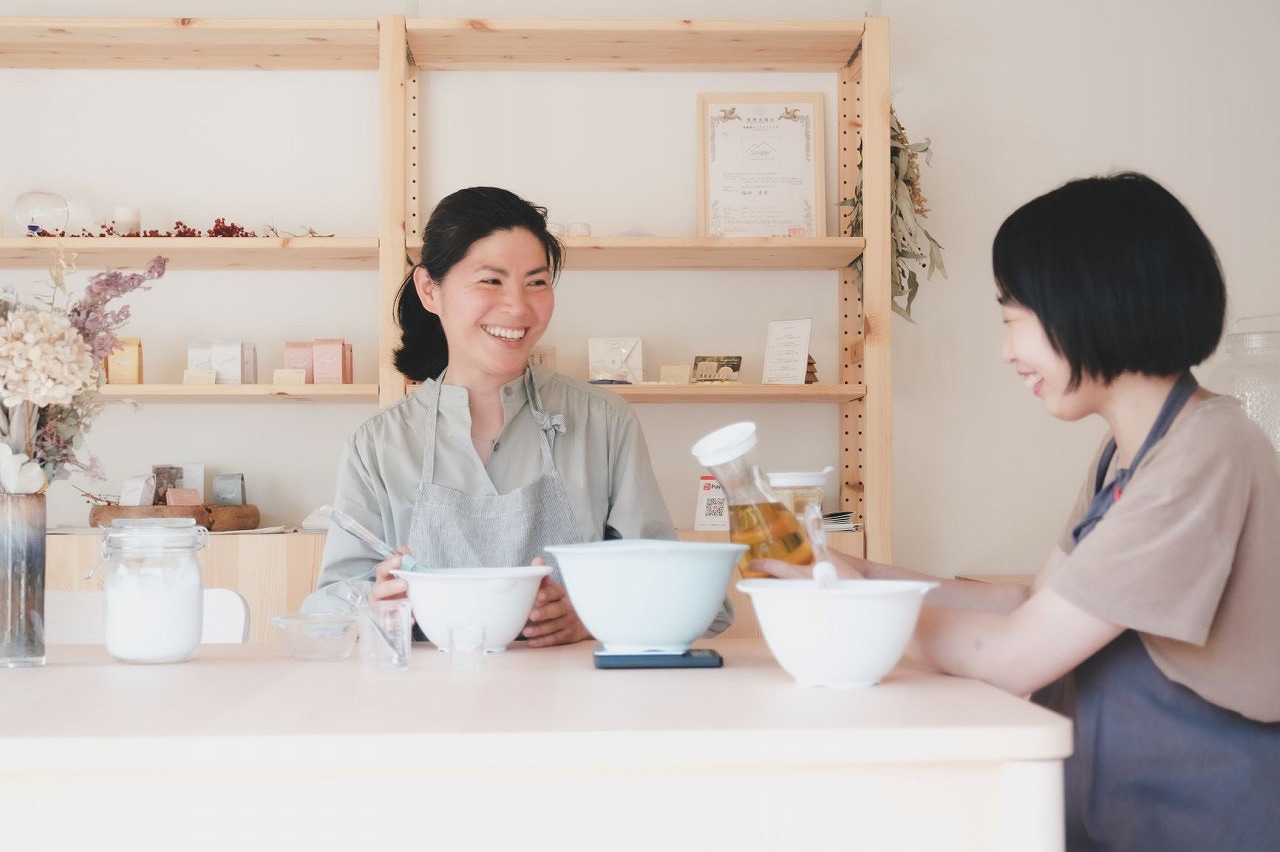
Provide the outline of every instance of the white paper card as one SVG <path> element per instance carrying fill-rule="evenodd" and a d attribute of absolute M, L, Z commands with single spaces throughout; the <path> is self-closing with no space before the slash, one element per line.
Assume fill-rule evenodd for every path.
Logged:
<path fill-rule="evenodd" d="M 703 475 L 699 481 L 694 530 L 730 530 L 726 495 L 717 479 L 710 475 Z"/>
<path fill-rule="evenodd" d="M 769 322 L 762 384 L 804 384 L 807 369 L 811 328 L 811 318 Z"/>
<path fill-rule="evenodd" d="M 192 464 L 184 463 L 179 465 L 182 469 L 182 475 L 179 483 L 179 487 L 194 489 L 197 493 L 201 502 L 204 503 L 205 487 L 205 466 L 201 464 Z"/>
<path fill-rule="evenodd" d="M 637 336 L 623 338 L 589 338 L 589 371 L 588 380 L 595 382 L 621 382 L 637 384 L 643 380 L 642 341 Z"/>

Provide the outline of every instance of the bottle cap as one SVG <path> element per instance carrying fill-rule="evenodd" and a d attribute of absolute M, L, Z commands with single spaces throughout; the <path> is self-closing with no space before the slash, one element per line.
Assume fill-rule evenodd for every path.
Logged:
<path fill-rule="evenodd" d="M 827 471 L 805 472 L 768 472 L 767 476 L 770 486 L 782 488 L 825 487 L 829 467 Z"/>
<path fill-rule="evenodd" d="M 752 422 L 739 422 L 721 428 L 705 436 L 693 445 L 692 453 L 703 466 L 712 467 L 740 457 L 756 446 L 756 424 Z"/>

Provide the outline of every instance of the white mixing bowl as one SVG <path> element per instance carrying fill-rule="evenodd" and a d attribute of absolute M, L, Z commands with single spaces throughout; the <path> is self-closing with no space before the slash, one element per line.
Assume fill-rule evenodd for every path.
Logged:
<path fill-rule="evenodd" d="M 548 566 L 520 566 L 504 568 L 456 568 L 419 571 L 394 570 L 392 574 L 408 581 L 408 594 L 417 623 L 431 642 L 441 648 L 447 648 L 450 626 L 462 624 L 482 624 L 485 630 L 485 650 L 490 652 L 503 651 L 520 633 L 527 621 L 541 578 L 551 572 Z"/>
<path fill-rule="evenodd" d="M 822 589 L 812 580 L 748 579 L 739 582 L 736 587 L 750 596 L 765 639 L 779 665 L 803 685 L 838 687 L 869 686 L 875 684 L 898 663 L 914 631 L 926 592 L 939 584 L 929 582 L 889 580 L 840 580 L 835 588 Z"/>
<path fill-rule="evenodd" d="M 746 550 L 745 544 L 634 539 L 550 546 L 545 549 L 556 558 L 570 598 L 586 628 L 610 651 L 626 653 L 683 653 L 713 622 L 725 597 L 730 574 Z"/>

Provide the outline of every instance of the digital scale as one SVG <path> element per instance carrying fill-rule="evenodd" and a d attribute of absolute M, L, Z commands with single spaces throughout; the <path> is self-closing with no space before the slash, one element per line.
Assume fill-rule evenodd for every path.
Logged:
<path fill-rule="evenodd" d="M 602 645 L 594 651 L 595 667 L 599 669 L 677 668 L 718 668 L 723 666 L 723 658 L 716 650 L 702 648 L 690 649 L 682 653 L 658 652 L 617 652 L 606 650 Z"/>

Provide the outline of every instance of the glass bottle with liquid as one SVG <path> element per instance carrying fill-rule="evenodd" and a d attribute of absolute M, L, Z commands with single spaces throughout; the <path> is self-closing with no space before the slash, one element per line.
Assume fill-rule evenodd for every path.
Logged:
<path fill-rule="evenodd" d="M 756 425 L 750 422 L 741 422 L 724 427 L 700 439 L 691 451 L 719 482 L 727 498 L 731 541 L 747 545 L 748 549 L 739 564 L 739 572 L 744 577 L 762 577 L 770 575 L 745 570 L 747 563 L 756 558 L 774 558 L 798 565 L 807 565 L 813 562 L 812 547 L 794 513 L 773 494 L 754 459 L 753 450 L 757 442 Z"/>

